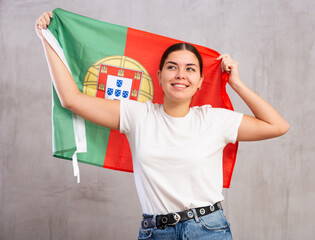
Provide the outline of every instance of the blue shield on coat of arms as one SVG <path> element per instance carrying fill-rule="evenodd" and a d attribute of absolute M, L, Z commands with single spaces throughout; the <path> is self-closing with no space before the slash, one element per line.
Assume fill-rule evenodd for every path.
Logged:
<path fill-rule="evenodd" d="M 129 99 L 130 97 L 132 87 L 133 79 L 114 75 L 108 75 L 107 77 L 105 94 L 105 98 L 107 99 L 118 100 L 122 100 Z"/>
<path fill-rule="evenodd" d="M 117 87 L 121 87 L 123 83 L 123 80 L 117 79 L 116 85 Z"/>
<path fill-rule="evenodd" d="M 123 98 L 127 98 L 129 94 L 129 91 L 123 91 L 122 96 Z"/>
<path fill-rule="evenodd" d="M 118 97 L 121 95 L 121 90 L 117 89 L 115 89 L 115 96 Z"/>
<path fill-rule="evenodd" d="M 107 91 L 107 93 L 110 97 L 113 93 L 113 88 L 108 88 Z"/>

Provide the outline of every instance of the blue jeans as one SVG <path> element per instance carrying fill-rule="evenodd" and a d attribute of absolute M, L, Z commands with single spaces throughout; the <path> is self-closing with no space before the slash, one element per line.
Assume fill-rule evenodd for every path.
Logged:
<path fill-rule="evenodd" d="M 232 240 L 232 236 L 229 224 L 222 210 L 220 209 L 208 215 L 193 219 L 185 221 L 180 222 L 174 226 L 169 226 L 164 229 L 156 229 L 152 228 L 144 229 L 140 226 L 139 233 L 139 240 L 147 239 L 162 240 L 206 240 L 210 239 L 217 240 Z"/>

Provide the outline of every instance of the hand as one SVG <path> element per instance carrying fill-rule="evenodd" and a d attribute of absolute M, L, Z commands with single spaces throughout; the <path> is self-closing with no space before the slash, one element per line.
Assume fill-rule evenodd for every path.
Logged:
<path fill-rule="evenodd" d="M 43 38 L 42 31 L 40 30 L 44 29 L 47 29 L 47 27 L 50 23 L 50 17 L 51 19 L 53 15 L 52 11 L 48 12 L 44 12 L 37 20 L 35 24 L 35 29 L 37 33 L 38 37 L 42 39 Z"/>
<path fill-rule="evenodd" d="M 222 58 L 221 65 L 222 72 L 226 72 L 229 74 L 229 78 L 228 82 L 231 86 L 232 85 L 237 82 L 240 81 L 238 65 L 238 62 L 234 60 L 227 54 L 222 54 L 215 60 L 221 60 Z"/>

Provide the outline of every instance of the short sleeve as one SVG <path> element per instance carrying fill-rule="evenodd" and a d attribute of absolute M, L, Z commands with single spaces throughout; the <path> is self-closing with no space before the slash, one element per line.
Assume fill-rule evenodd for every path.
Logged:
<path fill-rule="evenodd" d="M 233 111 L 227 109 L 219 108 L 214 108 L 215 114 L 216 123 L 220 129 L 220 133 L 221 132 L 223 137 L 226 144 L 231 143 L 235 143 L 237 139 L 238 130 L 240 125 L 243 118 L 243 114 Z"/>
<path fill-rule="evenodd" d="M 120 103 L 120 132 L 126 134 L 128 134 L 134 127 L 140 117 L 146 114 L 147 110 L 147 104 L 144 103 L 131 100 L 122 100 Z"/>

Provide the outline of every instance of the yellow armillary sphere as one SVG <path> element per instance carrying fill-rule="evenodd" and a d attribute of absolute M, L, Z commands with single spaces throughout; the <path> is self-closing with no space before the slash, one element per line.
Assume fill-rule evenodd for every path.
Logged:
<path fill-rule="evenodd" d="M 110 56 L 101 59 L 96 62 L 92 65 L 90 67 L 87 72 L 84 80 L 83 89 L 83 93 L 90 96 L 96 96 L 98 89 L 97 89 L 99 77 L 100 70 L 100 66 L 112 66 L 123 69 L 128 69 L 136 71 L 142 72 L 142 77 L 138 95 L 137 101 L 144 102 L 148 100 L 152 101 L 154 93 L 153 84 L 152 80 L 147 70 L 137 61 L 131 58 L 124 56 Z M 133 90 L 134 95 L 136 90 Z"/>

